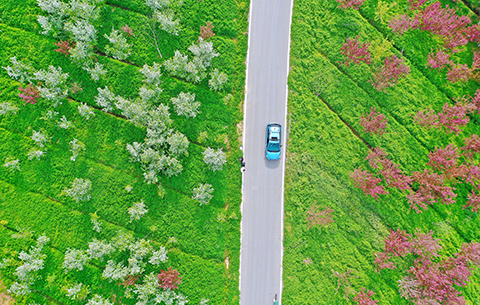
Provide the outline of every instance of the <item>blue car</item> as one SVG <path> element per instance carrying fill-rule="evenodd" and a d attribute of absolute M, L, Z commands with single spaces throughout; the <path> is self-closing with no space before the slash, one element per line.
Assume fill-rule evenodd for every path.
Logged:
<path fill-rule="evenodd" d="M 266 150 L 265 155 L 268 160 L 279 160 L 281 153 L 281 132 L 282 128 L 280 124 L 276 123 L 268 123 L 266 129 L 266 144 L 265 142 Z"/>

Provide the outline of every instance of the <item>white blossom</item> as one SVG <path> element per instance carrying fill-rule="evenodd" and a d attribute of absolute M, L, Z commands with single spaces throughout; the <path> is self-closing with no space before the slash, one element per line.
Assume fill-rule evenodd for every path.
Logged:
<path fill-rule="evenodd" d="M 125 60 L 130 54 L 131 47 L 128 43 L 126 37 L 122 33 L 117 30 L 113 30 L 109 35 L 104 34 L 104 36 L 113 46 L 107 45 L 105 46 L 106 54 L 108 55 L 112 55 L 113 58 L 120 60 Z"/>
<path fill-rule="evenodd" d="M 73 49 L 69 50 L 70 56 L 71 59 L 75 62 L 85 64 L 83 69 L 87 69 L 85 67 L 88 67 L 87 63 L 88 64 L 91 62 L 90 57 L 92 53 L 92 46 L 88 43 L 82 41 L 78 41 Z M 91 72 L 87 70 L 90 74 Z"/>
<path fill-rule="evenodd" d="M 105 278 L 109 279 L 109 281 L 123 279 L 128 275 L 128 269 L 121 262 L 116 264 L 115 265 L 115 261 L 111 260 L 109 260 L 106 267 L 103 272 L 102 276 Z"/>
<path fill-rule="evenodd" d="M 153 265 L 159 265 L 159 264 L 164 262 L 168 259 L 167 254 L 168 251 L 167 251 L 165 247 L 161 247 L 159 251 L 154 251 L 151 256 L 148 262 Z"/>
<path fill-rule="evenodd" d="M 97 213 L 93 213 L 92 215 L 91 213 L 91 222 L 93 225 L 93 231 L 97 231 L 95 232 L 100 233 L 102 229 L 101 227 L 101 223 L 98 219 L 100 218 L 95 214 Z"/>
<path fill-rule="evenodd" d="M 183 154 L 187 154 L 188 156 L 187 148 L 188 150 L 189 143 L 188 138 L 184 135 L 178 132 L 176 132 L 168 137 L 166 141 L 169 145 L 169 152 L 174 155 L 179 156 Z"/>
<path fill-rule="evenodd" d="M 76 19 L 75 22 L 70 21 L 65 24 L 65 30 L 71 34 L 76 42 L 83 42 L 88 44 L 95 43 L 96 39 L 96 30 L 92 24 L 88 20 L 82 19 Z"/>
<path fill-rule="evenodd" d="M 217 151 L 209 147 L 203 152 L 204 157 L 203 159 L 206 164 L 209 165 L 210 170 L 214 171 L 221 170 L 222 170 L 222 166 L 226 163 L 227 159 L 226 158 L 226 154 L 221 150 L 223 149 L 217 149 Z"/>
<path fill-rule="evenodd" d="M 57 0 L 37 0 L 37 3 L 40 8 L 44 11 L 50 14 L 63 15 L 64 15 L 66 8 L 66 4 L 61 1 Z"/>
<path fill-rule="evenodd" d="M 77 299 L 78 298 L 78 294 L 82 291 L 82 283 L 78 283 L 80 284 L 76 284 L 71 287 L 66 289 L 67 291 L 66 296 L 73 300 Z"/>
<path fill-rule="evenodd" d="M 95 81 L 99 81 L 100 77 L 108 72 L 105 68 L 104 65 L 98 62 L 96 62 L 93 66 L 93 67 L 88 66 L 84 66 L 83 69 L 87 71 L 90 75 L 93 80 Z M 109 110 L 104 110 L 107 111 Z"/>
<path fill-rule="evenodd" d="M 157 176 L 157 172 L 155 170 L 151 169 L 143 173 L 144 178 L 146 183 L 149 184 L 154 184 L 158 182 L 159 181 Z"/>
<path fill-rule="evenodd" d="M 70 16 L 76 19 L 76 18 L 80 18 L 85 19 L 90 21 L 94 21 L 98 19 L 99 17 L 99 9 L 94 5 L 88 3 L 87 1 L 71 0 L 69 4 L 68 12 Z"/>
<path fill-rule="evenodd" d="M 64 114 L 61 119 L 60 117 L 60 120 L 57 125 L 60 128 L 67 129 L 71 127 L 73 127 L 73 126 L 72 122 L 67 120 L 67 119 Z"/>
<path fill-rule="evenodd" d="M 73 161 L 76 161 L 76 159 L 81 151 L 85 151 L 85 145 L 81 142 L 74 138 L 73 140 L 69 142 L 70 146 L 70 150 L 72 153 L 72 157 L 69 158 Z"/>
<path fill-rule="evenodd" d="M 40 158 L 46 154 L 45 151 L 33 149 L 29 151 L 27 155 L 29 160 L 31 160 L 35 158 L 38 160 L 40 160 Z"/>
<path fill-rule="evenodd" d="M 2 102 L 4 103 L 0 103 L 0 115 L 6 115 L 10 113 L 16 114 L 18 112 L 19 108 L 13 105 L 9 102 Z"/>
<path fill-rule="evenodd" d="M 95 116 L 95 114 L 91 109 L 86 103 L 81 103 L 78 107 L 79 114 L 82 116 L 86 117 L 87 121 L 90 117 L 91 116 Z"/>
<path fill-rule="evenodd" d="M 92 189 L 92 185 L 90 180 L 86 179 L 83 179 L 75 178 L 72 184 L 72 188 L 70 189 L 66 189 L 62 192 L 64 193 L 68 196 L 73 198 L 76 202 L 83 201 L 87 201 L 91 199 L 91 195 L 87 193 Z"/>
<path fill-rule="evenodd" d="M 76 269 L 77 270 L 83 270 L 84 265 L 89 262 L 89 257 L 84 250 L 79 250 L 67 248 L 67 251 L 65 252 L 65 256 L 63 264 L 63 268 L 66 269 L 66 272 Z"/>
<path fill-rule="evenodd" d="M 48 110 L 43 117 L 39 118 L 45 120 L 51 120 L 55 119 L 55 117 L 60 113 L 50 110 Z"/>
<path fill-rule="evenodd" d="M 175 108 L 175 110 L 178 115 L 182 115 L 188 117 L 196 117 L 197 113 L 199 112 L 198 109 L 200 106 L 200 102 L 195 101 L 195 94 L 189 93 L 180 92 L 180 93 L 177 97 L 171 98 L 171 100 Z"/>
<path fill-rule="evenodd" d="M 215 52 L 213 48 L 213 44 L 212 42 L 208 42 L 204 40 L 200 36 L 198 44 L 192 44 L 188 49 L 193 53 L 196 58 L 200 59 L 203 64 L 203 66 L 208 67 L 210 66 L 211 62 L 212 59 L 219 56 L 219 53 Z"/>
<path fill-rule="evenodd" d="M 148 212 L 148 209 L 146 209 L 146 206 L 143 201 L 135 203 L 134 202 L 133 206 L 128 209 L 128 213 L 130 214 L 130 222 L 132 222 L 134 220 L 139 220 L 142 216 Z"/>
<path fill-rule="evenodd" d="M 132 234 L 120 231 L 118 231 L 117 236 L 112 239 L 112 243 L 114 247 L 121 251 L 128 249 L 129 246 L 134 242 L 134 238 Z"/>
<path fill-rule="evenodd" d="M 158 84 L 160 83 L 161 71 L 160 67 L 162 66 L 155 62 L 154 61 L 153 66 L 150 66 L 146 64 L 139 70 L 143 75 L 144 76 L 144 80 L 143 81 L 150 84 Z"/>
<path fill-rule="evenodd" d="M 17 60 L 15 56 L 11 58 L 10 57 L 11 64 L 12 62 L 12 68 L 11 66 L 3 67 L 2 68 L 6 70 L 8 75 L 12 78 L 22 83 L 28 82 L 31 83 L 33 79 L 33 69 L 30 65 L 22 63 L 22 62 Z"/>
<path fill-rule="evenodd" d="M 12 293 L 16 295 L 26 295 L 30 293 L 31 291 L 29 286 L 28 283 L 22 283 L 14 282 L 8 290 L 8 292 Z"/>
<path fill-rule="evenodd" d="M 89 248 L 86 253 L 90 255 L 90 259 L 98 259 L 103 260 L 103 256 L 108 255 L 114 251 L 115 249 L 112 245 L 108 243 L 104 243 L 103 241 L 98 240 L 94 238 L 92 242 L 89 242 Z"/>
<path fill-rule="evenodd" d="M 173 10 L 167 10 L 163 11 L 155 11 L 154 15 L 153 16 L 155 20 L 159 22 L 159 26 L 161 30 L 165 31 L 170 34 L 178 36 L 178 33 L 180 29 L 180 23 L 178 19 L 174 19 L 175 17 Z"/>
<path fill-rule="evenodd" d="M 209 86 L 211 90 L 218 91 L 222 89 L 224 84 L 228 81 L 227 75 L 225 73 L 221 72 L 217 69 L 214 69 L 210 74 Z"/>
<path fill-rule="evenodd" d="M 50 141 L 50 140 L 46 135 L 40 132 L 33 130 L 33 133 L 31 137 L 33 141 L 35 141 L 38 146 L 40 147 L 44 147 L 46 145 L 44 144 Z"/>
<path fill-rule="evenodd" d="M 3 166 L 10 169 L 11 172 L 14 172 L 15 170 L 20 171 L 20 159 L 7 158 L 4 165 Z"/>
<path fill-rule="evenodd" d="M 213 197 L 213 195 L 211 194 L 214 190 L 210 184 L 200 184 L 200 186 L 194 189 L 192 198 L 200 203 L 200 205 L 207 204 L 208 204 Z"/>
<path fill-rule="evenodd" d="M 144 147 L 143 143 L 133 142 L 132 144 L 128 144 L 126 145 L 126 149 L 130 152 L 131 156 L 131 159 L 134 161 L 140 161 L 140 155 L 144 148 Z"/>
<path fill-rule="evenodd" d="M 88 305 L 113 305 L 113 303 L 112 303 L 107 299 L 102 298 L 102 296 L 95 294 L 96 295 L 85 304 Z"/>
<path fill-rule="evenodd" d="M 116 98 L 115 106 L 122 111 L 122 114 L 135 124 L 146 125 L 148 124 L 149 117 L 148 116 L 148 110 L 150 107 L 148 103 L 138 100 L 133 102 L 124 98 L 118 95 Z"/>
<path fill-rule="evenodd" d="M 114 93 L 112 93 L 108 87 L 103 88 L 105 89 L 97 88 L 97 89 L 99 93 L 98 94 L 95 98 L 95 100 L 98 106 L 102 107 L 104 111 L 108 112 L 113 110 L 111 103 L 115 100 L 115 96 Z"/>
<path fill-rule="evenodd" d="M 166 7 L 170 4 L 170 1 L 168 0 L 146 0 L 145 3 L 148 6 L 153 10 L 160 10 Z"/>
<path fill-rule="evenodd" d="M 68 94 L 68 89 L 66 85 L 66 81 L 70 73 L 63 73 L 62 68 L 60 67 L 55 67 L 50 65 L 48 70 L 40 70 L 34 73 L 34 78 L 43 84 L 37 87 L 41 97 L 54 102 L 54 107 L 56 107 L 61 103 L 60 101 L 65 98 Z"/>

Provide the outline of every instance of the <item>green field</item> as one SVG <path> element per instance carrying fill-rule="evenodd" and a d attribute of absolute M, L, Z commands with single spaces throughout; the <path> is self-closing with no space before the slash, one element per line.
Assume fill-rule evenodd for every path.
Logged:
<path fill-rule="evenodd" d="M 13 258 L 14 263 L 2 270 L 1 281 L 8 287 L 16 280 L 14 274 L 20 251 L 26 251 L 42 233 L 51 239 L 42 252 L 48 255 L 30 294 L 15 297 L 17 304 L 79 303 L 66 297 L 65 288 L 80 282 L 91 289 L 88 299 L 97 294 L 113 302 L 133 303 L 124 297 L 124 289 L 117 284 L 123 281 L 109 282 L 101 277 L 106 261 L 92 261 L 83 270 L 66 273 L 62 267 L 66 248 L 87 249 L 91 239 L 109 240 L 120 231 L 129 232 L 137 238 L 148 238 L 156 247 L 165 246 L 168 250 L 168 260 L 154 268 L 150 266 L 147 271 L 159 272 L 168 268 L 177 269 L 183 278 L 177 292 L 187 297 L 190 304 L 198 304 L 203 299 L 209 299 L 208 304 L 239 304 L 238 276 L 239 272 L 241 177 L 235 161 L 241 153 L 237 125 L 243 118 L 242 108 L 247 40 L 248 1 L 234 1 L 188 0 L 174 10 L 181 27 L 178 37 L 161 31 L 158 40 L 162 59 L 154 47 L 144 41 L 141 34 L 145 29 L 145 19 L 152 11 L 140 0 L 108 0 L 100 6 L 95 60 L 105 65 L 109 72 L 95 83 L 82 68 L 55 50 L 58 39 L 41 34 L 36 15 L 45 15 L 34 0 L 7 0 L 0 3 L 0 67 L 11 65 L 10 58 L 14 56 L 38 69 L 47 69 L 48 65 L 59 66 L 69 74 L 69 82 L 78 82 L 84 91 L 69 95 L 57 109 L 42 98 L 34 105 L 24 103 L 18 96 L 20 83 L 10 78 L 4 69 L 0 69 L 0 102 L 8 102 L 20 108 L 17 114 L 0 115 L 0 164 L 8 158 L 20 159 L 21 170 L 13 172 L 0 165 L 0 258 Z M 169 106 L 173 128 L 186 136 L 189 142 L 188 155 L 178 158 L 184 170 L 175 177 L 159 176 L 159 183 L 147 184 L 144 180 L 140 164 L 132 161 L 125 145 L 134 142 L 143 142 L 147 128 L 126 120 L 117 109 L 110 113 L 101 111 L 94 99 L 98 88 L 107 86 L 116 94 L 129 99 L 135 98 L 142 83 L 142 76 L 139 70 L 144 64 L 162 63 L 173 56 L 175 51 L 188 52 L 187 48 L 198 40 L 200 27 L 208 21 L 213 23 L 215 36 L 209 39 L 220 56 L 212 60 L 212 66 L 227 74 L 228 82 L 221 91 L 210 91 L 207 80 L 193 84 L 164 72 L 161 81 L 162 92 L 159 101 Z M 135 36 L 128 37 L 132 54 L 123 62 L 105 55 L 106 34 L 125 25 L 133 29 Z M 197 101 L 201 102 L 200 113 L 194 118 L 187 119 L 176 114 L 170 100 L 182 91 L 195 93 Z M 91 200 L 77 202 L 61 193 L 70 186 L 75 178 L 89 179 L 92 183 Z M 227 154 L 227 162 L 221 171 L 211 171 L 203 161 L 202 153 L 207 147 L 222 148 Z M 47 154 L 39 160 L 26 158 L 28 151 L 36 146 L 31 137 L 34 130 L 46 133 L 52 139 L 46 144 Z M 201 183 L 210 183 L 214 189 L 213 198 L 208 205 L 201 206 L 192 199 L 192 190 Z M 74 128 L 65 129 L 57 128 L 53 122 L 41 119 L 48 110 L 58 111 L 74 124 Z M 140 220 L 129 223 L 128 208 L 142 200 L 150 211 Z M 86 146 L 73 163 L 69 143 L 74 137 Z M 96 116 L 87 120 L 76 110 L 81 103 L 86 103 Z M 11 235 L 22 228 L 36 232 L 28 239 L 12 239 Z M 91 216 L 94 212 L 98 215 L 103 228 L 100 234 L 92 230 Z M 0 300 L 5 291 L 0 287 Z M 231 93 L 233 98 L 225 99 Z"/>
<path fill-rule="evenodd" d="M 359 11 L 339 9 L 337 1 L 296 1 L 293 10 L 289 86 L 288 117 L 289 139 L 286 159 L 284 287 L 282 298 L 284 304 L 353 304 L 351 293 L 348 301 L 344 297 L 345 285 L 341 285 L 337 292 L 337 279 L 332 272 L 346 273 L 350 268 L 350 288 L 358 292 L 364 287 L 377 293 L 372 297 L 380 304 L 409 304 L 399 294 L 397 281 L 403 277 L 409 262 L 405 261 L 395 270 L 386 269 L 379 273 L 375 272 L 373 252 L 383 251 L 384 239 L 391 229 L 401 229 L 413 234 L 417 228 L 425 232 L 433 229 L 435 238 L 441 239 L 442 256 L 453 255 L 464 242 L 480 241 L 480 221 L 478 214 L 461 207 L 465 204 L 467 191 L 462 185 L 457 185 L 457 202 L 453 205 L 435 204 L 419 215 L 411 210 L 403 193 L 393 189 L 376 201 L 353 185 L 348 173 L 361 166 L 365 169 L 369 167 L 365 157 L 371 147 L 382 147 L 388 155 L 407 174 L 424 169 L 428 160 L 428 153 L 436 147 L 443 147 L 452 142 L 461 145 L 463 137 L 479 133 L 478 116 L 474 115 L 465 130 L 458 136 L 435 130 L 426 130 L 413 122 L 413 114 L 427 108 L 439 111 L 446 102 L 452 104 L 454 98 L 474 93 L 479 86 L 477 81 L 452 84 L 446 80 L 445 72 L 439 73 L 426 67 L 427 54 L 442 43 L 426 32 L 410 31 L 401 36 L 392 32 L 385 23 L 374 17 L 379 0 L 366 0 Z M 345 67 L 340 63 L 346 58 L 340 54 L 340 49 L 348 37 L 360 35 L 362 42 L 386 41 L 391 46 L 390 52 L 404 59 L 412 73 L 384 93 L 376 90 L 368 81 L 373 75 L 371 67 L 364 64 Z M 381 137 L 365 133 L 359 123 L 360 116 L 367 114 L 373 106 L 388 119 L 387 133 Z M 307 228 L 306 213 L 314 204 L 323 210 L 329 206 L 333 211 L 333 223 L 328 227 Z M 478 304 L 480 300 L 480 272 L 477 267 L 467 286 L 461 290 L 469 304 Z M 479 21 L 463 2 L 441 1 L 459 9 L 459 13 L 471 15 L 475 23 Z M 398 1 L 389 12 L 390 16 L 403 14 L 408 1 Z M 456 61 L 471 63 L 471 52 L 457 52 Z"/>

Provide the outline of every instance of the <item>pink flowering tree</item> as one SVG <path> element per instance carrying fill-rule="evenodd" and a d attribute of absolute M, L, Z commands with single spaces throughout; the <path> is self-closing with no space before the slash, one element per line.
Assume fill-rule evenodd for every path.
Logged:
<path fill-rule="evenodd" d="M 364 129 L 364 131 L 373 134 L 382 135 L 387 132 L 386 131 L 387 119 L 385 115 L 380 113 L 377 113 L 375 108 L 372 107 L 370 110 L 370 113 L 365 116 L 362 115 L 360 118 L 360 124 Z"/>
<path fill-rule="evenodd" d="M 40 96 L 38 89 L 31 84 L 28 84 L 25 88 L 19 87 L 18 89 L 24 93 L 20 93 L 19 96 L 21 98 L 25 101 L 24 106 L 26 103 L 35 104 Z"/>
<path fill-rule="evenodd" d="M 388 194 L 388 191 L 385 190 L 384 186 L 380 185 L 381 179 L 376 177 L 371 173 L 367 171 L 362 170 L 361 167 L 356 169 L 350 173 L 350 177 L 353 181 L 353 184 L 364 192 L 365 195 L 371 195 L 374 199 L 378 200 L 379 194 Z"/>
<path fill-rule="evenodd" d="M 474 267 L 480 265 L 480 244 L 475 242 L 463 244 L 460 250 L 451 257 L 440 257 L 438 252 L 442 249 L 438 239 L 433 238 L 433 232 L 423 233 L 418 229 L 414 235 L 398 230 L 396 231 L 391 230 L 385 241 L 384 252 L 374 253 L 377 273 L 386 268 L 395 269 L 395 263 L 391 261 L 393 257 L 410 257 L 414 259 L 411 267 L 405 271 L 405 276 L 399 280 L 399 291 L 401 296 L 416 304 L 465 304 L 465 301 L 457 287 L 464 287 L 468 281 Z"/>
<path fill-rule="evenodd" d="M 409 30 L 418 28 L 419 22 L 419 20 L 414 17 L 415 18 L 411 18 L 406 14 L 402 15 L 398 15 L 394 17 L 390 20 L 388 25 L 393 32 L 397 33 L 401 36 L 402 35 L 407 31 Z"/>
<path fill-rule="evenodd" d="M 450 58 L 450 54 L 449 54 L 442 50 L 438 50 L 436 54 L 432 55 L 433 54 L 428 54 L 427 64 L 431 69 L 438 68 L 439 73 L 441 71 L 440 70 L 448 65 L 452 65 L 454 63 L 453 62 Z"/>
<path fill-rule="evenodd" d="M 370 81 L 377 90 L 386 92 L 386 88 L 394 86 L 398 81 L 400 77 L 404 77 L 410 73 L 410 67 L 404 63 L 403 59 L 397 58 L 396 55 L 392 55 L 384 60 L 384 65 L 374 73 L 373 80 Z"/>
<path fill-rule="evenodd" d="M 333 223 L 332 215 L 333 211 L 330 207 L 328 207 L 324 210 L 319 210 L 319 208 L 315 202 L 312 207 L 306 212 L 307 228 L 308 229 L 309 229 L 316 226 L 327 227 L 332 223 Z"/>
<path fill-rule="evenodd" d="M 346 9 L 353 9 L 358 10 L 363 4 L 364 0 L 336 0 L 340 5 L 339 4 L 339 8 Z"/>
<path fill-rule="evenodd" d="M 178 288 L 178 284 L 182 284 L 181 279 L 179 272 L 175 269 L 172 270 L 170 266 L 167 270 L 161 270 L 160 274 L 157 275 L 159 286 L 160 288 L 169 289 L 173 290 Z"/>
<path fill-rule="evenodd" d="M 361 291 L 357 293 L 353 300 L 359 303 L 357 304 L 360 305 L 377 305 L 377 301 L 370 298 L 375 294 L 373 291 L 369 290 L 367 290 L 363 287 L 362 287 Z"/>
<path fill-rule="evenodd" d="M 459 65 L 452 65 L 448 71 L 447 72 L 447 78 L 451 83 L 455 83 L 460 81 L 464 81 L 464 82 L 468 81 L 471 77 L 472 73 L 470 69 L 467 64 L 461 64 Z"/>
<path fill-rule="evenodd" d="M 358 64 L 363 62 L 370 65 L 371 61 L 369 49 L 370 43 L 362 43 L 358 42 L 359 36 L 358 36 L 353 39 L 349 37 L 342 47 L 340 53 L 347 58 L 343 64 L 348 67 L 350 66 L 350 63 Z"/>

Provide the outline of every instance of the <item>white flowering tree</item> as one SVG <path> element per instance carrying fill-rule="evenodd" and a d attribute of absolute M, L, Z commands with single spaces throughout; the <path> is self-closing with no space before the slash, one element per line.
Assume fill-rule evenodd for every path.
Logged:
<path fill-rule="evenodd" d="M 226 153 L 223 152 L 221 148 L 217 149 L 216 151 L 209 147 L 203 152 L 204 157 L 203 159 L 205 163 L 209 166 L 210 170 L 215 171 L 223 170 L 222 169 L 223 165 L 227 162 Z"/>
<path fill-rule="evenodd" d="M 158 11 L 158 10 L 154 12 L 153 17 L 159 24 L 160 29 L 167 32 L 167 33 L 178 36 L 179 30 L 180 32 L 180 21 L 177 19 L 175 19 L 175 15 L 173 11 L 173 10 L 170 9 L 162 11 Z"/>
<path fill-rule="evenodd" d="M 57 123 L 57 127 L 64 129 L 66 129 L 74 127 L 72 122 L 67 119 L 65 115 L 63 115 Z"/>
<path fill-rule="evenodd" d="M 41 157 L 46 155 L 46 152 L 41 150 L 35 149 L 31 149 L 27 154 L 29 160 L 31 160 L 35 158 L 38 160 L 40 160 Z"/>
<path fill-rule="evenodd" d="M 131 47 L 123 33 L 117 30 L 112 29 L 111 35 L 104 34 L 104 37 L 109 41 L 111 45 L 105 45 L 106 54 L 111 56 L 116 59 L 121 60 L 125 60 L 131 53 Z"/>
<path fill-rule="evenodd" d="M 194 55 L 197 58 L 201 61 L 204 67 L 209 67 L 211 64 L 212 59 L 219 56 L 219 53 L 215 52 L 213 48 L 213 44 L 214 43 L 205 41 L 204 39 L 200 37 L 198 43 L 199 44 L 193 44 L 188 48 Z"/>
<path fill-rule="evenodd" d="M 196 101 L 195 100 L 195 94 L 193 93 L 188 93 L 180 92 L 178 96 L 176 97 L 171 98 L 172 103 L 174 106 L 176 113 L 179 115 L 187 117 L 196 117 L 196 116 L 199 112 L 198 108 L 200 107 L 200 102 Z"/>
<path fill-rule="evenodd" d="M 10 157 L 6 159 L 4 164 L 3 166 L 9 169 L 10 169 L 11 172 L 18 171 L 20 171 L 20 159 L 15 159 Z"/>
<path fill-rule="evenodd" d="M 101 241 L 94 238 L 91 243 L 90 241 L 89 243 L 89 247 L 86 251 L 86 252 L 90 257 L 90 259 L 96 259 L 103 260 L 103 257 L 111 253 L 116 250 L 115 249 L 112 244 Z"/>
<path fill-rule="evenodd" d="M 93 64 L 88 63 L 84 65 L 83 69 L 89 73 L 91 77 L 94 81 L 99 81 L 101 77 L 107 73 L 108 72 L 105 68 L 104 65 L 98 62 L 96 62 Z"/>
<path fill-rule="evenodd" d="M 56 107 L 60 104 L 62 100 L 66 98 L 68 94 L 68 88 L 66 82 L 69 76 L 69 73 L 63 73 L 62 68 L 50 65 L 47 70 L 40 70 L 33 73 L 34 79 L 40 82 L 43 84 L 36 87 L 40 94 L 40 97 L 44 98 L 49 101 L 53 102 L 54 107 Z"/>
<path fill-rule="evenodd" d="M 66 272 L 73 270 L 83 270 L 85 263 L 86 265 L 89 261 L 89 256 L 86 252 L 85 250 L 80 250 L 67 248 L 64 259 L 63 265 L 62 265 Z"/>
<path fill-rule="evenodd" d="M 102 225 L 97 214 L 97 212 L 90 214 L 91 218 L 91 222 L 93 225 L 93 231 L 100 233 L 102 229 L 101 225 Z"/>
<path fill-rule="evenodd" d="M 36 245 L 31 247 L 28 252 L 22 251 L 20 252 L 18 258 L 22 261 L 21 265 L 17 267 L 14 273 L 16 280 L 10 287 L 8 290 L 10 292 L 17 295 L 25 295 L 31 292 L 31 287 L 39 276 L 35 273 L 44 268 L 44 262 L 46 258 L 46 254 L 41 253 L 41 252 L 50 239 L 47 236 L 43 235 L 37 238 Z"/>
<path fill-rule="evenodd" d="M 166 140 L 169 145 L 169 150 L 170 154 L 177 156 L 179 156 L 184 155 L 182 154 L 188 155 L 188 149 L 189 143 L 188 138 L 184 135 L 178 132 L 175 133 L 168 136 Z"/>
<path fill-rule="evenodd" d="M 9 113 L 15 114 L 18 112 L 19 108 L 13 105 L 9 102 L 3 102 L 1 103 L 0 104 L 0 115 L 6 115 L 11 114 Z"/>
<path fill-rule="evenodd" d="M 197 83 L 203 80 L 207 75 L 206 71 L 206 67 L 203 65 L 203 61 L 195 56 L 192 61 L 188 61 L 188 55 L 184 55 L 177 50 L 176 49 L 174 56 L 164 62 L 164 67 L 171 75 L 183 78 L 190 82 Z"/>
<path fill-rule="evenodd" d="M 87 302 L 86 305 L 114 305 L 108 299 L 104 299 L 102 296 L 95 294 L 94 297 Z"/>
<path fill-rule="evenodd" d="M 210 74 L 209 85 L 210 89 L 216 91 L 222 90 L 222 89 L 224 85 L 228 80 L 228 78 L 226 74 L 222 72 L 221 73 L 218 69 L 214 69 Z"/>
<path fill-rule="evenodd" d="M 103 108 L 103 111 L 108 112 L 112 111 L 113 109 L 112 104 L 115 100 L 115 95 L 113 92 L 112 93 L 108 87 L 103 88 L 105 89 L 99 88 L 97 88 L 98 92 L 98 94 L 95 98 L 95 100 L 98 106 Z"/>
<path fill-rule="evenodd" d="M 66 288 L 65 290 L 66 292 L 66 296 L 72 300 L 84 300 L 90 292 L 90 290 L 86 285 L 85 287 L 82 283 L 78 283 Z"/>
<path fill-rule="evenodd" d="M 42 132 L 33 130 L 33 133 L 31 137 L 34 142 L 40 147 L 44 147 L 46 143 L 50 142 L 50 138 Z"/>
<path fill-rule="evenodd" d="M 83 179 L 75 178 L 72 184 L 72 188 L 70 189 L 65 189 L 62 193 L 66 195 L 67 196 L 72 197 L 76 202 L 83 201 L 87 201 L 91 199 L 91 195 L 87 194 L 91 191 L 92 187 L 91 181 L 87 179 Z"/>
<path fill-rule="evenodd" d="M 74 138 L 73 140 L 69 142 L 70 146 L 70 150 L 72 153 L 72 157 L 71 155 L 70 160 L 75 161 L 81 151 L 85 151 L 85 145 L 81 142 Z"/>
<path fill-rule="evenodd" d="M 148 210 L 146 207 L 146 206 L 143 201 L 135 203 L 134 202 L 133 206 L 128 209 L 128 212 L 130 216 L 130 222 L 132 222 L 134 220 L 138 220 L 149 211 Z"/>
<path fill-rule="evenodd" d="M 213 197 L 212 193 L 213 193 L 214 190 L 211 184 L 200 184 L 200 186 L 194 189 L 192 199 L 193 199 L 200 203 L 200 205 L 208 204 Z"/>
<path fill-rule="evenodd" d="M 81 103 L 78 107 L 79 114 L 83 117 L 84 117 L 88 120 L 90 117 L 91 116 L 95 116 L 95 114 L 91 109 L 86 103 Z"/>

